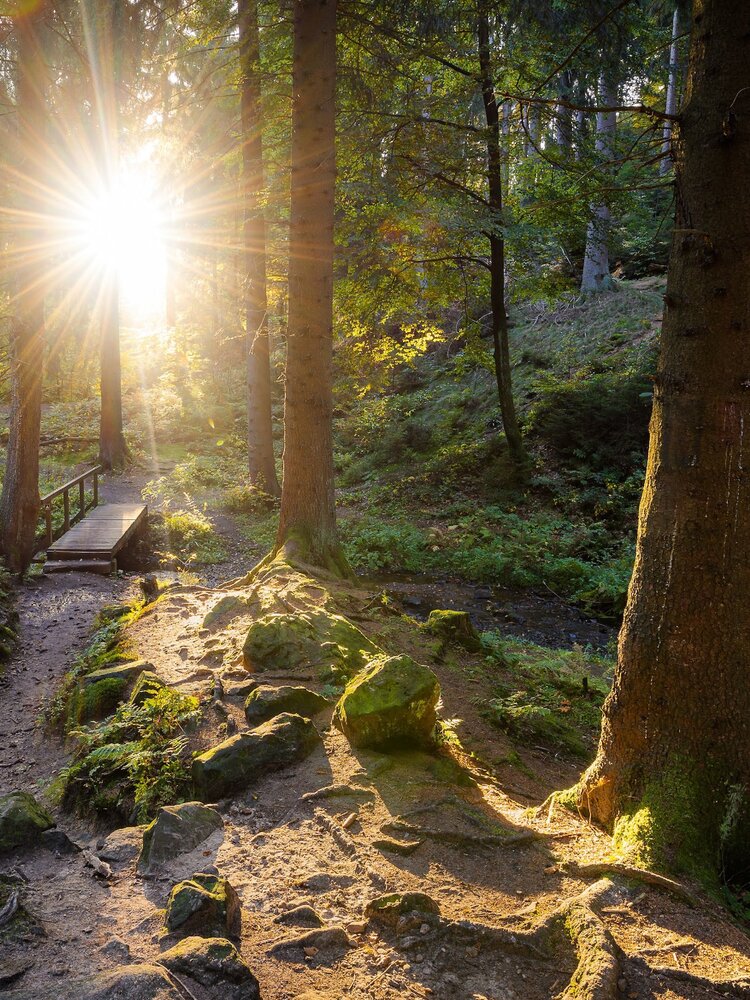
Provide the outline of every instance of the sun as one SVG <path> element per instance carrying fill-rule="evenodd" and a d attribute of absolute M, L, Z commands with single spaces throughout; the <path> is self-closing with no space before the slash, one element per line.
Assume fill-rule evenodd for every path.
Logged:
<path fill-rule="evenodd" d="M 91 190 L 82 206 L 79 235 L 88 264 L 103 275 L 114 275 L 117 281 L 122 307 L 136 319 L 151 318 L 163 312 L 166 293 L 167 262 L 166 215 L 157 192 L 157 182 L 147 165 L 136 161 L 125 165 L 111 183 Z"/>

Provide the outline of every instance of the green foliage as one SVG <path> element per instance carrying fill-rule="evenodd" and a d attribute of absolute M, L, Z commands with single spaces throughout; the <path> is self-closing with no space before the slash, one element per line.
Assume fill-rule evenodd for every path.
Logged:
<path fill-rule="evenodd" d="M 65 800 L 67 804 L 87 808 L 123 819 L 143 822 L 151 819 L 160 806 L 183 800 L 190 790 L 188 741 L 182 730 L 199 719 L 199 703 L 195 697 L 183 695 L 164 686 L 137 705 L 129 703 L 121 705 L 112 717 L 94 726 L 73 730 L 70 735 L 79 742 L 73 760 L 61 774 L 65 783 Z"/>
<path fill-rule="evenodd" d="M 643 464 L 648 437 L 651 384 L 648 377 L 655 368 L 655 359 L 649 351 L 634 357 L 629 364 L 598 371 L 591 365 L 579 370 L 565 379 L 551 374 L 541 375 L 536 384 L 537 397 L 529 413 L 527 431 L 551 449 L 557 461 L 569 467 L 573 464 L 596 469 L 613 469 L 629 471 Z"/>
<path fill-rule="evenodd" d="M 559 747 L 576 756 L 587 757 L 593 753 L 598 735 L 602 704 L 608 690 L 607 678 L 612 664 L 601 657 L 585 653 L 578 647 L 571 651 L 555 651 L 525 643 L 501 638 L 499 634 L 489 633 L 482 637 L 491 661 L 501 669 L 491 700 L 483 709 L 482 714 L 514 739 L 527 744 L 532 741 L 548 746 Z"/>
<path fill-rule="evenodd" d="M 79 682 L 83 676 L 114 663 L 133 659 L 123 638 L 123 633 L 127 624 L 135 620 L 145 606 L 141 599 L 131 604 L 108 606 L 101 610 L 95 621 L 95 630 L 88 645 L 76 659 L 56 693 L 46 706 L 44 716 L 46 722 L 53 727 L 74 723 L 93 716 L 87 714 L 88 710 L 100 711 L 105 703 L 111 703 L 113 694 L 111 687 L 82 695 Z"/>
<path fill-rule="evenodd" d="M 184 565 L 201 564 L 212 564 L 222 562 L 226 556 L 224 547 L 217 536 L 212 522 L 208 516 L 202 513 L 185 511 L 166 512 L 164 519 L 169 555 L 172 555 Z"/>

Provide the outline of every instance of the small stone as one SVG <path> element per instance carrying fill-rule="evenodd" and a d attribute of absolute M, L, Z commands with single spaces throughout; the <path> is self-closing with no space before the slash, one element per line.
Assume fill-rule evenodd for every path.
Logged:
<path fill-rule="evenodd" d="M 118 937 L 113 937 L 100 949 L 101 953 L 109 958 L 113 958 L 120 962 L 125 962 L 130 956 L 130 949 L 127 943 Z"/>
<path fill-rule="evenodd" d="M 304 927 L 319 927 L 323 926 L 324 922 L 320 915 L 309 905 L 301 905 L 281 914 L 275 918 L 274 922 L 286 925 Z"/>

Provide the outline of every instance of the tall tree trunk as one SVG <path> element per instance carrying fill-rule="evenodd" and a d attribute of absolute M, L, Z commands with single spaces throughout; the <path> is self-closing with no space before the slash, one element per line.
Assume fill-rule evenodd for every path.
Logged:
<path fill-rule="evenodd" d="M 478 11 L 478 44 L 482 94 L 487 126 L 487 168 L 490 214 L 490 266 L 492 329 L 495 374 L 503 426 L 512 462 L 517 469 L 523 467 L 527 461 L 513 400 L 507 320 L 505 305 L 505 275 L 503 223 L 503 179 L 499 111 L 495 93 L 491 64 L 489 19 L 486 3 L 480 0 Z"/>
<path fill-rule="evenodd" d="M 605 705 L 598 756 L 578 786 L 579 806 L 597 821 L 613 826 L 620 841 L 637 843 L 648 860 L 712 872 L 750 870 L 750 618 L 750 391 L 750 122 L 729 109 L 746 84 L 750 53 L 750 7 L 745 0 L 695 0 L 687 92 L 676 147 L 676 218 L 669 269 L 660 359 L 656 378 L 648 465 L 640 512 L 636 560 L 620 641 L 614 688 Z"/>
<path fill-rule="evenodd" d="M 128 454 L 123 431 L 122 406 L 118 279 L 113 267 L 103 277 L 103 289 L 100 297 L 101 321 L 100 429 L 99 462 L 105 469 L 118 469 L 124 465 Z"/>
<path fill-rule="evenodd" d="M 669 53 L 669 61 L 665 108 L 666 114 L 675 115 L 677 110 L 677 100 L 680 69 L 679 46 L 679 40 L 683 32 L 683 10 L 678 2 L 674 12 L 672 26 L 672 38 Z M 663 140 L 662 151 L 663 157 L 658 168 L 661 176 L 668 174 L 672 167 L 671 143 L 672 131 L 672 121 L 665 120 L 663 128 Z"/>
<path fill-rule="evenodd" d="M 120 321 L 118 276 L 115 268 L 111 267 L 103 277 L 103 289 L 100 298 L 101 341 L 100 346 L 100 425 L 99 462 L 106 469 L 122 468 L 128 456 L 123 430 L 120 346 Z M 105 179 L 109 190 L 116 184 L 119 168 L 119 100 L 121 80 L 120 34 L 121 8 L 122 0 L 115 0 L 90 14 L 97 42 L 92 54 L 96 62 L 92 72 L 99 109 Z"/>
<path fill-rule="evenodd" d="M 283 473 L 280 521 L 276 547 L 302 560 L 339 572 L 349 572 L 336 535 L 332 441 L 332 339 L 333 237 L 335 173 L 336 0 L 295 0 L 294 11 L 291 207 L 289 251 L 288 349 L 286 372 Z"/>
<path fill-rule="evenodd" d="M 573 128 L 572 109 L 561 104 L 556 107 L 555 124 L 555 142 L 562 152 L 569 155 L 572 145 Z M 569 69 L 565 69 L 559 75 L 557 81 L 557 89 L 559 98 L 563 101 L 570 103 L 572 95 L 574 82 L 573 74 Z"/>
<path fill-rule="evenodd" d="M 241 74 L 241 104 L 243 143 L 243 199 L 244 305 L 247 347 L 248 468 L 251 481 L 273 496 L 280 496 L 280 490 L 276 472 L 273 443 L 270 355 L 266 279 L 266 226 L 263 199 L 264 176 L 259 33 L 256 0 L 238 0 L 238 16 Z"/>
<path fill-rule="evenodd" d="M 43 156 L 46 118 L 45 85 L 47 73 L 44 58 L 42 36 L 46 7 L 44 3 L 15 18 L 18 46 L 17 107 L 19 149 L 17 207 L 19 220 L 16 241 L 15 293 L 12 305 L 11 339 L 12 390 L 6 465 L 0 507 L 0 543 L 5 560 L 12 571 L 23 573 L 32 560 L 39 510 L 39 450 L 44 342 L 44 281 L 40 273 L 46 267 L 38 249 L 45 244 L 38 220 L 43 212 L 42 201 L 44 184 L 39 175 Z"/>
<path fill-rule="evenodd" d="M 609 271 L 609 233 L 611 220 L 609 206 L 602 200 L 591 208 L 592 216 L 587 229 L 586 245 L 581 287 L 581 292 L 597 292 L 608 289 L 612 286 Z M 600 160 L 605 164 L 614 157 L 613 143 L 616 127 L 616 112 L 598 112 L 596 118 L 596 134 L 595 147 Z M 610 71 L 602 72 L 600 79 L 598 99 L 601 106 L 612 106 L 616 104 L 617 90 L 610 76 Z"/>

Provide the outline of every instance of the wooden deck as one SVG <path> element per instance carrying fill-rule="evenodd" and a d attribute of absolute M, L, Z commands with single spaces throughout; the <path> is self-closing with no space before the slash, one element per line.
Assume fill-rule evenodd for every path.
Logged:
<path fill-rule="evenodd" d="M 89 511 L 83 520 L 79 521 L 47 549 L 48 561 L 45 568 L 50 571 L 80 568 L 109 572 L 116 567 L 115 557 L 145 524 L 147 519 L 147 507 L 142 504 L 106 504 Z"/>

